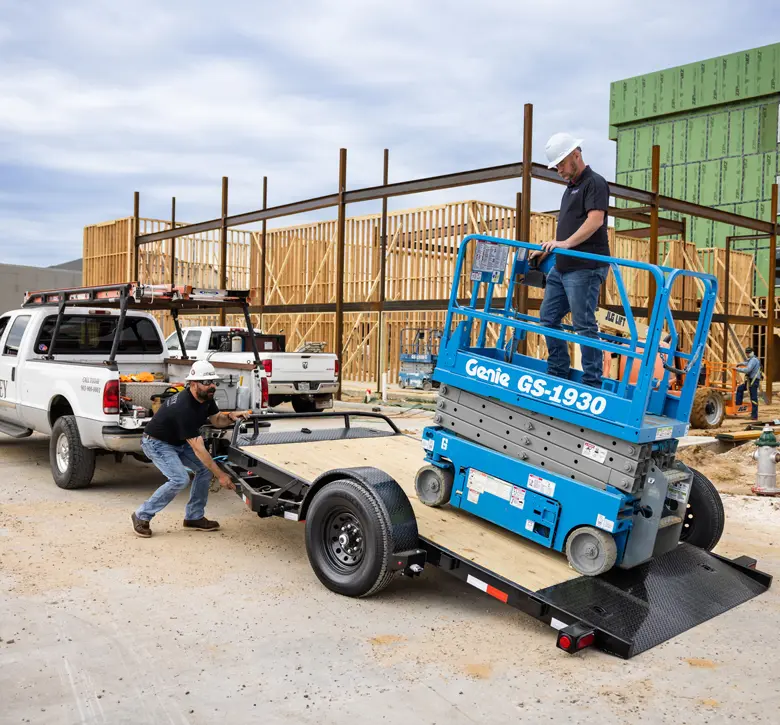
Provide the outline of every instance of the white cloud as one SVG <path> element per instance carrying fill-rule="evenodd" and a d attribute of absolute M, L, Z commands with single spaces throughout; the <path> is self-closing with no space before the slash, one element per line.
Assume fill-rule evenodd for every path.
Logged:
<path fill-rule="evenodd" d="M 54 238 L 79 245 L 82 225 L 129 213 L 133 189 L 142 191 L 142 213 L 167 217 L 171 195 L 178 196 L 180 217 L 193 220 L 217 215 L 221 175 L 231 176 L 231 211 L 258 208 L 263 174 L 269 177 L 269 203 L 276 204 L 335 190 L 339 146 L 349 147 L 349 187 L 379 183 L 383 147 L 391 149 L 391 181 L 516 161 L 521 155 L 523 102 L 535 102 L 534 158 L 542 161 L 545 137 L 564 128 L 584 135 L 586 158 L 609 179 L 614 175 L 614 145 L 607 137 L 609 81 L 771 41 L 767 11 L 760 17 L 754 3 L 658 1 L 652 8 L 616 0 L 596 0 L 588 5 L 560 0 L 541 2 L 442 0 L 354 0 L 283 3 L 133 2 L 0 2 L 0 248 L 24 239 L 16 254 L 34 256 Z M 454 198 L 479 197 L 512 204 L 517 184 L 502 184 L 392 201 L 393 208 Z M 561 188 L 534 183 L 534 208 L 555 207 Z M 18 205 L 2 193 L 23 192 L 36 201 Z"/>

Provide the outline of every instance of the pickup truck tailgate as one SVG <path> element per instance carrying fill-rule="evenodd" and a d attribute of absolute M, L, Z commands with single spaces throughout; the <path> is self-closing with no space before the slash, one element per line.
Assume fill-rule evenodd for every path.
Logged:
<path fill-rule="evenodd" d="M 273 353 L 273 365 L 270 382 L 274 383 L 295 382 L 322 382 L 335 380 L 335 369 L 336 359 L 335 355 L 323 354 L 291 353 Z"/>

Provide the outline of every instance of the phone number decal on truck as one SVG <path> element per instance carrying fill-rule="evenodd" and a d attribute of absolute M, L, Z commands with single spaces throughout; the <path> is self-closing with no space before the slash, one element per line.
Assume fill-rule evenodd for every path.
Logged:
<path fill-rule="evenodd" d="M 606 397 L 585 391 L 579 391 L 575 388 L 562 384 L 548 387 L 547 381 L 528 374 L 522 374 L 514 385 L 519 392 L 540 399 L 546 399 L 552 403 L 559 404 L 598 416 L 604 413 L 607 405 Z M 511 377 L 509 373 L 502 371 L 501 367 L 494 368 L 481 365 L 478 360 L 471 358 L 465 363 L 465 373 L 471 377 L 495 384 L 509 390 L 511 386 Z"/>

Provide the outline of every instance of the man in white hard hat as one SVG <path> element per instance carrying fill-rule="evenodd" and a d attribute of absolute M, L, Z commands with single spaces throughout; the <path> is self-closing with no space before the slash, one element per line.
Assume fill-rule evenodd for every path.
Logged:
<path fill-rule="evenodd" d="M 246 413 L 220 412 L 214 400 L 218 375 L 213 365 L 206 361 L 196 361 L 187 376 L 188 387 L 165 400 L 146 427 L 142 439 L 142 450 L 168 480 L 131 515 L 135 535 L 145 538 L 151 537 L 150 520 L 176 497 L 190 482 L 187 468 L 194 472 L 189 500 L 185 510 L 184 527 L 202 531 L 217 531 L 220 525 L 204 516 L 212 475 L 216 477 L 222 487 L 235 490 L 233 482 L 215 463 L 206 449 L 200 429 L 208 420 L 214 427 L 225 428 L 247 415 Z"/>
<path fill-rule="evenodd" d="M 531 255 L 543 257 L 557 249 L 572 249 L 597 255 L 609 255 L 607 218 L 609 194 L 608 183 L 584 163 L 580 146 L 583 141 L 567 133 L 557 133 L 550 138 L 545 149 L 550 169 L 557 169 L 558 175 L 568 183 L 561 202 L 555 240 L 544 242 L 541 250 Z M 589 337 L 597 337 L 598 327 L 595 316 L 601 286 L 606 279 L 609 270 L 608 263 L 557 254 L 554 268 L 548 273 L 544 297 L 540 311 L 540 322 L 546 326 L 560 330 L 562 319 L 571 311 L 574 332 Z M 546 337 L 548 352 L 548 374 L 568 379 L 570 372 L 570 360 L 567 343 L 557 338 Z M 603 365 L 602 351 L 582 344 L 582 383 L 601 388 Z"/>

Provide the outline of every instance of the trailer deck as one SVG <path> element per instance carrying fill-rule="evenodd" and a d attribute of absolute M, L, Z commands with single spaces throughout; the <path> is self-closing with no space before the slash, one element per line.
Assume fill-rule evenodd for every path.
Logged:
<path fill-rule="evenodd" d="M 220 465 L 231 474 L 246 505 L 262 517 L 274 515 L 300 521 L 306 519 L 307 504 L 318 496 L 317 480 L 376 476 L 402 488 L 416 517 L 419 551 L 405 551 L 393 568 L 408 573 L 419 573 L 424 565 L 434 566 L 558 629 L 558 646 L 572 652 L 561 641 L 588 641 L 604 651 L 628 659 L 761 594 L 771 585 L 772 576 L 756 570 L 756 561 L 745 556 L 730 560 L 686 543 L 631 570 L 614 569 L 597 577 L 581 576 L 570 567 L 564 556 L 453 507 L 431 508 L 418 501 L 414 484 L 415 475 L 424 462 L 422 442 L 401 433 L 390 420 L 377 414 L 335 412 L 315 414 L 272 414 L 256 417 L 246 426 L 237 425 Z"/>
<path fill-rule="evenodd" d="M 424 463 L 421 441 L 405 435 L 394 435 L 368 445 L 366 439 L 316 441 L 305 444 L 305 458 L 300 443 L 241 447 L 245 453 L 285 470 L 304 480 L 313 481 L 325 471 L 370 466 L 384 470 L 400 485 L 410 500 L 416 517 L 420 536 L 448 550 L 459 552 L 462 556 L 508 580 L 533 591 L 551 586 L 579 576 L 568 564 L 564 555 L 544 548 L 460 510 L 452 508 L 435 509 L 420 503 L 416 496 L 414 484 L 415 475 Z"/>

